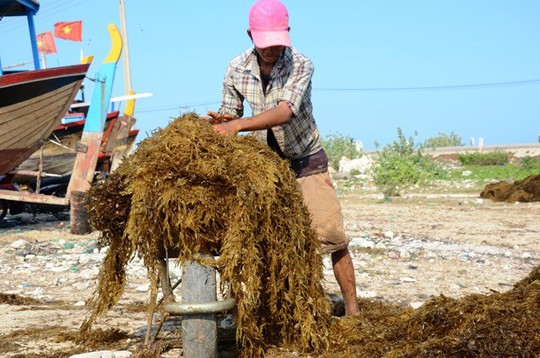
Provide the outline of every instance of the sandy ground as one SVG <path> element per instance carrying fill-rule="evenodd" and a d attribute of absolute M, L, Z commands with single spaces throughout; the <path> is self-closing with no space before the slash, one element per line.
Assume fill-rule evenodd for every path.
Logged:
<path fill-rule="evenodd" d="M 386 200 L 371 189 L 340 192 L 347 233 L 352 239 L 351 246 L 359 296 L 417 307 L 433 296 L 442 295 L 458 297 L 473 293 L 488 293 L 492 291 L 505 291 L 539 264 L 540 244 L 540 203 L 496 203 L 478 198 L 478 191 L 470 188 L 459 190 L 454 189 L 446 193 L 439 189 Z M 80 236 L 69 234 L 68 217 L 61 220 L 49 215 L 40 215 L 34 223 L 29 216 L 11 217 L 0 231 L 0 293 L 39 299 L 38 303 L 22 305 L 0 304 L 0 356 L 6 357 L 25 356 L 67 356 L 71 353 L 82 352 L 75 344 L 57 339 L 59 332 L 75 332 L 86 315 L 85 303 L 95 287 L 95 279 L 103 254 L 96 251 L 95 242 L 98 232 Z M 130 264 L 127 289 L 119 305 L 98 321 L 96 327 L 115 328 L 128 332 L 129 337 L 114 348 L 133 350 L 144 339 L 146 320 L 144 312 L 136 308 L 148 300 L 148 282 L 143 265 L 136 260 Z M 329 293 L 339 293 L 329 262 L 329 258 L 325 258 L 325 287 Z M 178 320 L 167 320 L 161 335 L 173 342 L 178 336 Z M 165 353 L 162 357 L 174 357 L 181 355 L 181 349 L 177 348 Z M 173 267 L 171 276 L 174 280 L 181 274 Z M 95 349 L 112 349 L 106 345 Z"/>

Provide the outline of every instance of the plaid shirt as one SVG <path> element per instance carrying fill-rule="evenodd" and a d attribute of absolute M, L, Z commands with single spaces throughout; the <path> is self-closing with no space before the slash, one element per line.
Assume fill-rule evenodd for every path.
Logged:
<path fill-rule="evenodd" d="M 306 57 L 293 48 L 286 47 L 273 68 L 265 95 L 262 86 L 255 48 L 250 49 L 237 56 L 229 63 L 223 84 L 223 96 L 220 110 L 221 114 L 231 114 L 242 117 L 244 113 L 244 99 L 248 102 L 254 115 L 261 113 L 278 106 L 279 102 L 284 101 L 294 114 L 288 123 L 271 128 L 282 152 L 288 160 L 298 159 L 318 152 L 322 147 L 320 135 L 312 113 L 311 92 L 311 80 L 314 70 L 312 62 Z M 254 131 L 254 135 L 261 141 L 267 142 L 267 130 Z"/>

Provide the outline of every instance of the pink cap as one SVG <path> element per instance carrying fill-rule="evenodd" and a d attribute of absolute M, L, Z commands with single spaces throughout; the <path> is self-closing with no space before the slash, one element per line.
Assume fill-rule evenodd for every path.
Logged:
<path fill-rule="evenodd" d="M 258 0 L 251 8 L 249 14 L 249 28 L 255 46 L 261 48 L 265 48 L 273 46 L 285 46 L 290 47 L 289 26 L 289 19 L 288 12 L 284 4 L 277 0 Z"/>

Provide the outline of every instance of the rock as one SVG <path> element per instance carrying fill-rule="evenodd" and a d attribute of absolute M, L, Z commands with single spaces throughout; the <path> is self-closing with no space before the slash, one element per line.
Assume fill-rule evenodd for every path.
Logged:
<path fill-rule="evenodd" d="M 43 289 L 40 287 L 38 287 L 32 292 L 31 293 L 32 296 L 37 299 L 43 298 L 45 296 L 44 293 Z"/>
<path fill-rule="evenodd" d="M 361 238 L 353 238 L 350 243 L 350 246 L 365 248 L 373 248 L 375 247 L 375 243 L 372 241 L 367 239 Z"/>
<path fill-rule="evenodd" d="M 29 242 L 23 239 L 19 239 L 11 244 L 10 247 L 14 248 L 15 249 L 19 249 L 26 248 L 30 245 Z"/>
<path fill-rule="evenodd" d="M 468 170 L 466 170 L 462 172 L 462 176 L 466 177 L 472 175 L 472 171 Z"/>
<path fill-rule="evenodd" d="M 30 261 L 36 257 L 37 256 L 33 254 L 29 254 L 24 257 L 24 261 Z"/>
<path fill-rule="evenodd" d="M 349 179 L 350 178 L 350 174 L 337 171 L 332 175 L 332 179 L 337 180 L 345 179 Z"/>
<path fill-rule="evenodd" d="M 409 277 L 400 277 L 399 279 L 401 282 L 412 283 L 416 282 L 417 281 L 413 278 Z"/>
<path fill-rule="evenodd" d="M 463 252 L 465 253 L 460 253 L 458 256 L 461 258 L 469 260 L 477 255 L 473 252 Z"/>
<path fill-rule="evenodd" d="M 420 307 L 425 303 L 420 301 L 416 301 L 414 302 L 410 302 L 410 304 L 411 308 L 416 309 Z"/>
<path fill-rule="evenodd" d="M 401 258 L 409 258 L 411 257 L 411 253 L 407 250 L 406 249 L 402 249 L 401 251 L 400 249 L 399 256 Z"/>
<path fill-rule="evenodd" d="M 384 237 L 388 239 L 393 239 L 394 237 L 394 233 L 391 231 L 388 231 L 384 232 Z"/>
<path fill-rule="evenodd" d="M 339 167 L 338 171 L 343 173 L 350 174 L 354 170 L 360 174 L 364 174 L 368 172 L 372 165 L 374 161 L 369 157 L 364 155 L 360 158 L 353 159 L 349 159 L 345 157 L 342 157 L 339 163 Z"/>

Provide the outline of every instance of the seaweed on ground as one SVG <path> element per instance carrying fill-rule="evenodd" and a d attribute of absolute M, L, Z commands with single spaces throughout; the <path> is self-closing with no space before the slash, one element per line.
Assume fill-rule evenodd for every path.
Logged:
<path fill-rule="evenodd" d="M 30 298 L 32 297 L 27 297 L 14 294 L 10 294 L 0 293 L 0 304 L 19 305 L 25 305 L 42 304 L 42 302 L 36 299 Z"/>
<path fill-rule="evenodd" d="M 522 180 L 517 181 L 513 183 L 510 183 L 503 181 L 486 185 L 482 192 L 480 193 L 480 197 L 500 202 L 502 201 L 511 202 L 531 202 L 540 201 L 540 174 L 532 175 Z"/>
<path fill-rule="evenodd" d="M 92 188 L 89 193 L 89 216 L 94 227 L 101 232 L 100 247 L 109 247 L 99 274 L 98 288 L 91 302 L 92 311 L 81 328 L 83 332 L 90 329 L 92 322 L 121 299 L 126 280 L 126 265 L 136 255 L 143 258 L 152 283 L 150 309 L 154 308 L 158 277 L 156 264 L 166 253 L 171 257 L 178 256 L 179 263 L 197 259 L 196 253 L 220 255 L 213 264 L 218 270 L 223 283 L 229 285 L 236 302 L 238 315 L 236 337 L 242 354 L 260 356 L 271 346 L 291 348 L 301 352 L 320 352 L 328 347 L 329 302 L 322 289 L 322 260 L 318 250 L 318 241 L 294 175 L 283 160 L 265 145 L 248 136 L 221 136 L 194 114 L 186 114 L 143 141 L 135 152 L 104 182 Z"/>
<path fill-rule="evenodd" d="M 493 292 L 487 295 L 475 294 L 456 299 L 440 296 L 430 300 L 417 310 L 399 308 L 395 306 L 366 301 L 362 306 L 362 314 L 358 317 L 343 319 L 332 323 L 330 334 L 331 349 L 325 356 L 342 356 L 346 352 L 348 356 L 369 357 L 491 357 L 499 356 L 530 357 L 540 355 L 540 265 L 532 271 L 529 276 L 516 284 L 513 289 L 505 293 Z"/>

